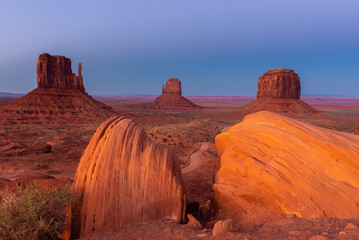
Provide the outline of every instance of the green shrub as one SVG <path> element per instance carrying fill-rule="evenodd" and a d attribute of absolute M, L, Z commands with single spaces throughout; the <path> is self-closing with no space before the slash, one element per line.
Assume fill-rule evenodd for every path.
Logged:
<path fill-rule="evenodd" d="M 6 190 L 0 193 L 2 203 L 0 206 L 0 239 L 8 240 L 23 239 L 35 240 L 36 239 L 59 239 L 63 229 L 66 218 L 66 210 L 70 204 L 74 202 L 74 197 L 69 186 L 60 188 L 57 187 L 40 191 L 38 185 L 35 183 L 24 190 L 19 184 L 17 193 L 11 193 L 10 191 Z"/>

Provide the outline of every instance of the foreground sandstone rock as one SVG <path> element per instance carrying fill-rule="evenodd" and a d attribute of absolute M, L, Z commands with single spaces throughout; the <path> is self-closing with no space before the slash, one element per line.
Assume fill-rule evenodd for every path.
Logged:
<path fill-rule="evenodd" d="M 232 127 L 226 132 L 219 135 L 215 138 L 218 153 L 221 158 L 221 167 L 215 178 L 215 183 L 213 187 L 215 204 L 224 211 L 234 211 L 239 217 L 257 206 L 275 213 L 294 214 L 299 217 L 308 219 L 325 217 L 342 218 L 359 218 L 359 136 L 318 127 L 273 113 L 263 111 L 246 116 L 242 122 Z"/>
<path fill-rule="evenodd" d="M 94 230 L 102 230 L 150 222 L 157 219 L 166 218 L 176 219 L 179 223 L 184 220 L 186 203 L 185 193 L 178 159 L 173 152 L 162 146 L 152 142 L 143 129 L 130 119 L 121 117 L 114 117 L 107 120 L 99 127 L 82 156 L 76 174 L 74 182 L 74 192 L 80 196 L 79 205 L 73 207 L 74 219 L 73 224 L 73 233 L 75 237 L 86 235 Z"/>
<path fill-rule="evenodd" d="M 165 86 L 162 86 L 162 94 L 158 97 L 151 103 L 139 104 L 133 105 L 129 105 L 129 107 L 134 108 L 148 109 L 161 110 L 197 110 L 202 108 L 182 96 L 181 85 L 181 81 L 178 80 L 178 78 L 171 78 L 166 82 Z"/>
<path fill-rule="evenodd" d="M 251 113 L 265 110 L 288 115 L 311 115 L 319 112 L 304 102 L 300 100 L 301 86 L 299 76 L 291 69 L 281 69 L 271 69 L 261 77 L 259 77 L 258 82 L 257 99 L 251 103 L 244 106 L 242 110 Z"/>
<path fill-rule="evenodd" d="M 24 96 L 12 102 L 1 105 L 0 110 L 1 117 L 0 121 L 2 124 L 51 123 L 78 123 L 96 121 L 102 121 L 111 116 L 121 114 L 108 106 L 95 100 L 85 92 L 81 70 L 82 66 L 79 63 L 78 76 L 72 73 L 71 64 L 71 60 L 63 56 L 53 56 L 45 53 L 40 55 L 37 64 L 37 88 L 33 90 Z"/>

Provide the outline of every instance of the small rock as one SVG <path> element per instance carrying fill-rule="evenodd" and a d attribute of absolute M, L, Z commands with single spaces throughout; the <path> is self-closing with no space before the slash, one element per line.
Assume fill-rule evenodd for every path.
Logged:
<path fill-rule="evenodd" d="M 232 219 L 229 219 L 225 220 L 221 220 L 215 223 L 215 224 L 213 228 L 213 236 L 224 233 L 228 231 L 231 231 L 233 227 L 232 226 Z"/>
<path fill-rule="evenodd" d="M 355 225 L 351 223 L 347 224 L 349 225 L 345 225 L 347 226 L 343 229 L 346 230 L 358 230 L 359 229 L 358 226 Z"/>
<path fill-rule="evenodd" d="M 51 145 L 44 143 L 35 143 L 33 144 L 28 147 L 30 149 L 27 151 L 30 151 L 34 153 L 51 153 L 52 147 Z"/>
<path fill-rule="evenodd" d="M 188 221 L 187 225 L 188 225 L 195 228 L 201 228 L 202 226 L 199 221 L 195 218 L 194 218 L 192 214 L 187 214 L 187 217 L 189 221 Z"/>
<path fill-rule="evenodd" d="M 205 234 L 197 234 L 199 235 L 195 235 L 200 238 L 207 237 L 209 235 Z"/>
<path fill-rule="evenodd" d="M 328 238 L 324 236 L 318 235 L 314 235 L 316 236 L 312 236 L 309 240 L 328 240 Z"/>
<path fill-rule="evenodd" d="M 338 233 L 340 234 L 338 235 L 345 235 L 346 233 L 342 231 Z"/>

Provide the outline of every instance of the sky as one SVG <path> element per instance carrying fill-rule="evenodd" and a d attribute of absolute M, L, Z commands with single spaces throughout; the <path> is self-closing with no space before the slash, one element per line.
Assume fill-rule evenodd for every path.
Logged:
<path fill-rule="evenodd" d="M 36 64 L 38 56 L 44 52 L 54 55 L 62 55 L 72 59 L 73 72 L 77 73 L 77 64 L 81 62 L 85 88 L 88 93 L 100 95 L 161 94 L 162 86 L 169 78 L 178 77 L 182 82 L 182 94 L 187 95 L 213 95 L 256 96 L 258 77 L 273 68 L 287 68 L 294 69 L 301 79 L 302 95 L 325 95 L 359 97 L 359 0 L 353 0 L 170 0 L 119 0 L 115 1 L 73 0 L 0 0 L 0 92 L 26 93 L 36 87 Z"/>

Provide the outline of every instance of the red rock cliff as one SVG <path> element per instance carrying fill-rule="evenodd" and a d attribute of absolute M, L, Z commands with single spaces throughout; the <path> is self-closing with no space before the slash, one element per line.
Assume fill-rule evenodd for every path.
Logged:
<path fill-rule="evenodd" d="M 79 229 L 81 238 L 94 230 L 101 230 L 149 222 L 163 218 L 170 218 L 182 222 L 185 209 L 185 194 L 178 159 L 173 152 L 162 146 L 152 142 L 141 127 L 130 119 L 121 117 L 115 117 L 107 120 L 100 126 L 92 138 L 81 159 L 77 170 L 74 182 L 74 190 L 80 197 L 79 205 L 73 208 L 74 219 L 73 224 L 73 233 L 77 238 Z"/>
<path fill-rule="evenodd" d="M 79 90 L 84 91 L 83 81 L 81 71 L 82 67 L 79 63 L 78 76 L 72 73 L 71 63 L 71 59 L 67 58 L 63 56 L 53 56 L 46 53 L 42 53 L 39 57 L 37 64 L 37 82 L 38 88 L 53 88 L 64 89 Z"/>
<path fill-rule="evenodd" d="M 258 80 L 258 84 L 257 99 L 262 98 L 280 98 L 295 99 L 299 99 L 301 90 L 300 80 L 297 74 L 291 69 L 285 69 L 279 68 L 281 69 L 271 69 L 261 77 L 260 76 Z"/>
<path fill-rule="evenodd" d="M 162 90 L 162 94 L 173 94 L 182 95 L 181 90 L 181 81 L 178 80 L 178 78 L 170 78 L 166 83 L 165 88 L 163 85 Z"/>

